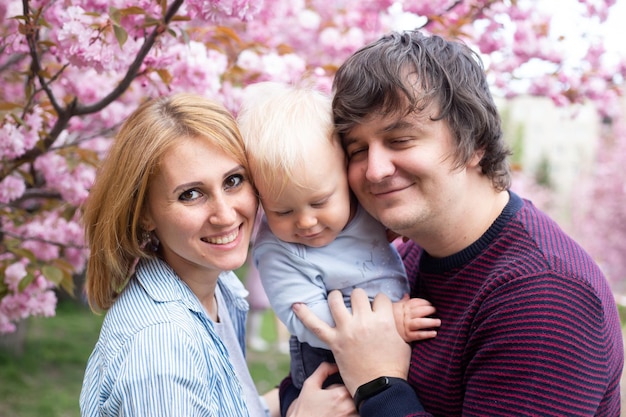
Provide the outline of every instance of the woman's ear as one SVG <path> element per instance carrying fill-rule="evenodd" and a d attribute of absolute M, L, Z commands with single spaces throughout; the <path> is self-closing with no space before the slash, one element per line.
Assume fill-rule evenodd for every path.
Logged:
<path fill-rule="evenodd" d="M 156 228 L 153 221 L 151 216 L 147 209 L 145 210 L 140 217 L 139 222 L 141 226 L 142 230 L 149 232 L 153 231 Z"/>

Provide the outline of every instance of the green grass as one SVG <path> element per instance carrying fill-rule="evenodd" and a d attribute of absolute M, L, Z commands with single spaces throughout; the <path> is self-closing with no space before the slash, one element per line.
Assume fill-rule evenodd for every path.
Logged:
<path fill-rule="evenodd" d="M 626 306 L 623 306 L 618 304 L 618 310 L 620 318 L 620 321 L 622 325 L 622 327 L 626 326 Z"/>
<path fill-rule="evenodd" d="M 277 337 L 275 317 L 273 311 L 269 310 L 264 313 L 263 322 L 261 333 L 265 340 L 267 340 L 271 346 L 269 350 L 265 352 L 256 352 L 249 348 L 247 350 L 247 360 L 250 371 L 259 393 L 264 393 L 277 386 L 288 373 L 289 369 L 289 354 L 280 354 L 275 345 Z"/>
<path fill-rule="evenodd" d="M 26 324 L 26 338 L 23 351 L 20 355 L 0 348 L 0 417 L 80 417 L 78 402 L 86 362 L 97 340 L 103 317 L 93 314 L 88 308 L 73 301 L 63 300 L 58 306 L 56 316 L 49 318 L 30 318 Z M 288 371 L 288 356 L 271 351 L 261 353 L 249 351 L 248 358 L 252 375 L 260 392 L 265 392 L 278 384 Z M 263 333 L 267 332 L 267 339 L 272 339 L 272 313 L 268 312 L 264 320 Z"/>
<path fill-rule="evenodd" d="M 94 315 L 88 308 L 71 301 L 64 301 L 59 304 L 55 318 L 30 318 L 26 324 L 26 338 L 22 354 L 17 354 L 7 351 L 0 351 L 0 396 L 3 400 L 0 404 L 0 417 L 26 417 L 35 416 L 62 417 L 79 416 L 78 400 L 86 361 L 96 341 L 103 316 Z"/>

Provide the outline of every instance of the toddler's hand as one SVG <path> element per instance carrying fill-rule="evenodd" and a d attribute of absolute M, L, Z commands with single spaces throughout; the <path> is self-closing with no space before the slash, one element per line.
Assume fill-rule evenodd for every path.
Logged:
<path fill-rule="evenodd" d="M 400 301 L 393 303 L 393 308 L 395 321 L 398 332 L 403 339 L 408 343 L 415 341 L 424 340 L 436 337 L 437 333 L 435 329 L 441 326 L 441 320 L 437 318 L 428 317 L 435 313 L 435 309 L 429 301 L 419 298 L 409 298 L 408 294 L 406 294 Z"/>

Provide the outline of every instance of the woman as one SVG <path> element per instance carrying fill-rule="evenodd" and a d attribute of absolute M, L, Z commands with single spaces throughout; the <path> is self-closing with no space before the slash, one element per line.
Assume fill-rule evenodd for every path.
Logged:
<path fill-rule="evenodd" d="M 275 389 L 264 398 L 258 396 L 245 363 L 245 319 L 248 308 L 245 289 L 232 271 L 244 263 L 258 205 L 240 135 L 233 118 L 223 106 L 196 95 L 180 94 L 146 102 L 125 122 L 100 169 L 82 213 L 91 254 L 87 268 L 87 294 L 92 308 L 108 310 L 99 339 L 88 362 L 80 398 L 81 415 L 86 416 L 263 416 L 277 414 L 278 398 Z M 311 379 L 300 409 L 316 415 L 335 415 L 337 406 L 346 415 L 353 412 L 349 395 L 343 386 L 323 391 L 320 386 L 326 375 L 337 371 L 328 365 L 320 368 L 317 377 Z"/>

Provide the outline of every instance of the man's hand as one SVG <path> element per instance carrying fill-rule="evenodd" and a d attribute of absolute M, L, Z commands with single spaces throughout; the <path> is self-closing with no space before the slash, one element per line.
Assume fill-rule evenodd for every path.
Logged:
<path fill-rule="evenodd" d="M 328 303 L 336 325 L 334 329 L 318 318 L 303 304 L 294 304 L 293 310 L 303 323 L 332 349 L 343 380 L 352 397 L 359 386 L 381 376 L 407 378 L 411 349 L 398 333 L 396 328 L 392 303 L 386 295 L 380 293 L 371 304 L 364 290 L 357 288 L 351 294 L 352 313 L 345 306 L 341 292 L 336 290 L 329 293 Z"/>

